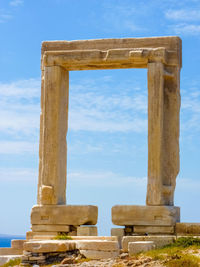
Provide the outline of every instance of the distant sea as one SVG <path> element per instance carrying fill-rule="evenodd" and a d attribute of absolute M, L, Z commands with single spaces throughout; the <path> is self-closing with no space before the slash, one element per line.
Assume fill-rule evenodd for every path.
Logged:
<path fill-rule="evenodd" d="M 11 247 L 11 240 L 14 239 L 25 239 L 25 236 L 21 236 L 17 235 L 16 236 L 14 235 L 6 235 L 0 234 L 0 247 Z"/>

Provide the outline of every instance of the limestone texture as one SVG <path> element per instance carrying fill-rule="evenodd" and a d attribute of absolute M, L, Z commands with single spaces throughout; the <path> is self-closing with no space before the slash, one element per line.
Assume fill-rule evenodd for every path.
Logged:
<path fill-rule="evenodd" d="M 175 227 L 173 226 L 142 226 L 136 225 L 138 226 L 134 226 L 134 233 L 143 234 L 175 234 Z"/>
<path fill-rule="evenodd" d="M 87 250 L 104 251 L 115 251 L 119 249 L 119 245 L 117 241 L 111 241 L 93 240 L 95 241 L 88 240 L 85 240 L 81 241 L 77 241 L 77 249 L 82 250 Z"/>
<path fill-rule="evenodd" d="M 112 222 L 117 225 L 129 225 L 133 226 L 137 225 L 146 226 L 144 225 L 151 226 L 170 226 L 175 225 L 175 223 L 180 221 L 180 209 L 179 207 L 169 206 L 145 206 L 123 205 L 118 205 L 113 207 L 112 208 Z"/>
<path fill-rule="evenodd" d="M 125 233 L 124 228 L 111 228 L 111 236 L 116 236 L 120 237 L 125 235 Z"/>
<path fill-rule="evenodd" d="M 97 222 L 98 212 L 98 208 L 95 206 L 87 205 L 89 206 L 71 205 L 45 205 L 41 206 L 35 206 L 32 208 L 31 217 L 31 221 L 32 225 L 37 224 L 63 225 L 86 225 L 84 224 L 95 225 Z"/>
<path fill-rule="evenodd" d="M 23 249 L 24 242 L 27 240 L 14 239 L 12 240 L 11 241 L 11 248 L 19 249 Z"/>
<path fill-rule="evenodd" d="M 67 241 L 59 240 L 51 240 L 43 241 L 45 240 L 41 240 L 39 241 L 29 241 L 24 243 L 24 250 L 30 252 L 38 253 L 53 252 L 64 252 L 76 249 L 76 242 L 71 240 L 65 240 Z"/>
<path fill-rule="evenodd" d="M 177 236 L 169 236 L 165 235 L 161 236 L 162 235 L 157 236 L 151 235 L 153 236 L 126 236 L 122 238 L 122 249 L 124 252 L 128 252 L 128 246 L 129 242 L 134 242 L 149 241 L 153 241 L 156 247 L 156 248 L 160 248 L 164 246 L 174 242 L 176 237 Z"/>
<path fill-rule="evenodd" d="M 77 236 L 96 236 L 98 235 L 97 231 L 97 227 L 93 226 L 79 226 L 81 227 L 77 227 Z"/>
<path fill-rule="evenodd" d="M 105 259 L 116 258 L 119 254 L 119 252 L 117 251 L 100 251 L 96 250 L 98 251 L 92 250 L 80 250 L 80 253 L 87 258 L 92 259 Z"/>
<path fill-rule="evenodd" d="M 32 231 L 35 232 L 70 232 L 70 226 L 68 225 L 61 225 L 57 224 L 56 226 L 56 224 L 52 225 L 44 224 L 40 224 L 34 225 L 33 223 L 32 227 Z"/>
<path fill-rule="evenodd" d="M 69 83 L 69 71 L 78 70 L 136 68 L 148 68 L 148 176 L 146 202 L 147 207 L 137 206 L 115 206 L 112 210 L 112 220 L 114 224 L 125 226 L 174 226 L 180 219 L 180 212 L 178 207 L 174 207 L 174 194 L 176 183 L 176 178 L 179 172 L 179 124 L 180 102 L 180 70 L 182 66 L 182 40 L 178 37 L 168 37 L 134 38 L 67 41 L 46 41 L 42 43 L 41 64 L 42 75 L 41 80 L 41 104 L 40 127 L 39 168 L 37 206 L 32 208 L 31 221 L 34 232 L 45 232 L 43 226 L 39 227 L 38 225 L 55 225 L 55 228 L 45 228 L 50 232 L 58 231 L 58 225 L 72 226 L 89 225 L 96 225 L 98 212 L 97 206 L 76 206 L 66 205 L 67 156 L 67 145 L 66 138 L 68 127 Z M 78 228 L 79 234 L 91 235 L 91 229 L 83 233 L 83 229 Z M 76 232 L 74 229 L 70 233 Z"/>

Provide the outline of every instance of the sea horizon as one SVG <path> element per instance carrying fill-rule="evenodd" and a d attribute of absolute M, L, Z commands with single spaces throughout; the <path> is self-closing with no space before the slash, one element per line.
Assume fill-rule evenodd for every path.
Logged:
<path fill-rule="evenodd" d="M 27 238 L 23 235 L 16 235 L 4 234 L 0 234 L 0 247 L 11 247 L 11 240 L 16 239 L 25 239 Z"/>

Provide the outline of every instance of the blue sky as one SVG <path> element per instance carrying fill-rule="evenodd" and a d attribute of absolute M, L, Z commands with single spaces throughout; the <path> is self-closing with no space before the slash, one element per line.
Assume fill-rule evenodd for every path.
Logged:
<path fill-rule="evenodd" d="M 181 73 L 181 119 L 180 152 L 181 167 L 177 182 L 175 197 L 175 204 L 181 207 L 181 220 L 185 222 L 200 222 L 200 208 L 198 204 L 200 196 L 200 150 L 200 71 L 199 67 L 200 57 L 199 51 L 200 43 L 200 4 L 199 0 L 182 1 L 170 0 L 166 1 L 156 0 L 143 1 L 129 0 L 33 0 L 0 0 L 0 210 L 1 214 L 0 225 L 0 233 L 17 234 L 23 234 L 31 228 L 29 219 L 31 207 L 36 203 L 38 167 L 39 127 L 40 103 L 40 54 L 41 42 L 45 40 L 67 40 L 134 37 L 168 36 L 177 35 L 181 37 L 183 42 L 183 67 Z M 67 203 L 72 204 L 94 204 L 99 206 L 99 234 L 109 234 L 111 226 L 110 210 L 112 206 L 118 204 L 145 204 L 147 177 L 147 70 L 128 69 L 125 70 L 79 71 L 70 72 L 70 94 L 68 144 L 68 162 Z"/>

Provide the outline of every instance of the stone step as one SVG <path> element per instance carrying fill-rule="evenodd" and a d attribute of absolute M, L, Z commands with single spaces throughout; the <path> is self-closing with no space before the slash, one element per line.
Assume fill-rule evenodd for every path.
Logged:
<path fill-rule="evenodd" d="M 71 236 L 72 240 L 101 240 L 114 241 L 118 241 L 118 238 L 115 236 L 72 236 L 72 238 Z"/>
<path fill-rule="evenodd" d="M 80 250 L 87 250 L 104 251 L 118 251 L 119 249 L 119 245 L 117 241 L 113 241 L 99 240 L 83 240 L 81 241 L 76 241 L 77 243 L 76 248 Z"/>
<path fill-rule="evenodd" d="M 5 255 L 22 255 L 23 253 L 23 248 L 14 248 L 10 247 L 8 248 L 0 248 L 0 255 L 4 256 Z"/>
<path fill-rule="evenodd" d="M 108 259 L 112 258 L 116 258 L 119 254 L 119 252 L 117 251 L 103 251 L 87 250 L 80 250 L 80 253 L 86 257 L 87 258 L 94 260 Z"/>
<path fill-rule="evenodd" d="M 19 249 L 23 249 L 24 242 L 26 242 L 26 240 L 14 239 L 12 240 L 11 241 L 11 248 Z"/>
<path fill-rule="evenodd" d="M 42 240 L 38 241 L 29 241 L 24 243 L 24 250 L 28 252 L 40 253 L 55 252 L 63 252 L 70 251 L 76 249 L 76 242 L 72 240 Z"/>
<path fill-rule="evenodd" d="M 131 242 L 136 242 L 149 241 L 153 241 L 155 244 L 156 248 L 159 248 L 174 242 L 176 238 L 176 236 L 160 236 L 162 235 L 157 236 L 151 235 L 153 236 L 124 236 L 122 239 L 122 249 L 124 252 L 128 252 L 128 244 Z"/>

